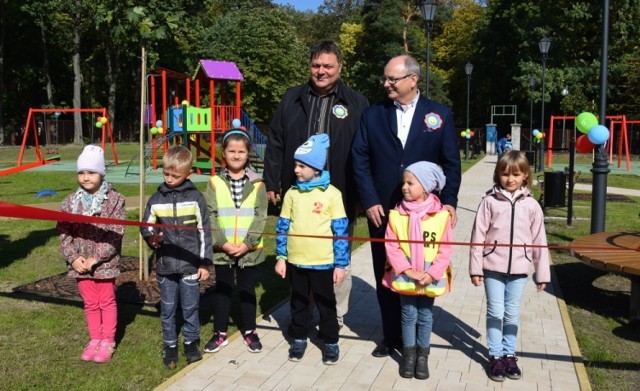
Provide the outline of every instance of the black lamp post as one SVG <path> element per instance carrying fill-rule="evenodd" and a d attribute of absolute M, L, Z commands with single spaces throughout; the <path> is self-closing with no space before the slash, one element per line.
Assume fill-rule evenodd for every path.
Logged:
<path fill-rule="evenodd" d="M 424 0 L 420 6 L 423 17 L 425 24 L 426 35 L 427 39 L 426 62 L 426 98 L 430 98 L 430 70 L 429 72 L 430 64 L 430 37 L 433 26 L 433 22 L 435 17 L 437 5 L 435 0 Z"/>
<path fill-rule="evenodd" d="M 607 185 L 607 175 L 609 174 L 607 152 L 603 144 L 596 146 L 594 159 L 591 171 L 593 175 L 591 215 L 591 234 L 604 232 L 605 226 L 606 197 Z M 609 19 L 609 0 L 603 0 L 602 39 L 600 81 L 599 122 L 600 125 L 605 125 L 606 121 L 606 103 L 607 81 L 608 57 Z"/>
<path fill-rule="evenodd" d="M 470 84 L 471 76 L 473 69 L 473 65 L 469 61 L 465 66 L 465 73 L 467 77 L 467 95 L 466 118 L 466 130 L 470 129 L 469 128 L 469 118 L 470 112 L 469 108 L 470 98 Z M 466 137 L 465 152 L 465 160 L 469 160 L 469 137 Z"/>
<path fill-rule="evenodd" d="M 535 87 L 536 81 L 535 77 L 531 76 L 529 81 L 530 83 L 530 123 L 529 132 L 530 136 L 529 141 L 529 146 L 528 150 L 530 154 L 532 152 L 533 138 L 530 133 L 533 131 L 533 96 L 532 92 Z"/>
<path fill-rule="evenodd" d="M 544 133 L 544 129 L 545 119 L 544 115 L 545 95 L 546 62 L 551 42 L 550 38 L 544 36 L 539 42 L 539 49 L 542 56 L 542 89 L 541 112 L 541 116 L 540 131 Z M 538 158 L 537 171 L 544 171 L 543 156 L 543 151 L 544 143 L 543 139 L 540 139 L 539 146 L 539 151 Z"/>

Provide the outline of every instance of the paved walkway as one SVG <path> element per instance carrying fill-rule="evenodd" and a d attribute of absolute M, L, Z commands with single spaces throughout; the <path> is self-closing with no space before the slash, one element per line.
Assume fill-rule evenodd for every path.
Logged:
<path fill-rule="evenodd" d="M 369 246 L 364 245 L 352 254 L 353 286 L 350 307 L 340 339 L 341 358 L 337 365 L 327 366 L 322 364 L 318 341 L 314 335 L 303 359 L 297 363 L 288 361 L 288 346 L 283 333 L 289 321 L 288 302 L 259 321 L 258 330 L 265 349 L 260 353 L 249 353 L 238 335 L 233 336 L 228 346 L 213 354 L 206 354 L 203 360 L 187 367 L 159 386 L 158 390 L 404 390 L 418 386 L 425 389 L 449 391 L 458 390 L 559 390 L 563 391 L 590 390 L 582 364 L 577 364 L 581 359 L 564 303 L 558 296 L 557 286 L 548 286 L 545 292 L 536 293 L 533 282 L 528 283 L 523 299 L 517 355 L 523 375 L 521 380 L 498 383 L 489 380 L 485 371 L 488 363 L 486 356 L 484 288 L 473 287 L 468 276 L 468 247 L 456 247 L 452 261 L 454 276 L 452 293 L 436 300 L 429 366 L 431 377 L 427 380 L 405 379 L 398 376 L 399 354 L 386 358 L 373 358 L 371 352 L 381 338 L 380 318 L 375 293 Z M 483 194 L 491 185 L 496 156 L 487 156 L 463 175 L 458 208 L 459 221 L 454 231 L 454 241 L 469 242 L 475 212 Z M 210 330 L 204 331 L 203 338 L 208 338 Z"/>

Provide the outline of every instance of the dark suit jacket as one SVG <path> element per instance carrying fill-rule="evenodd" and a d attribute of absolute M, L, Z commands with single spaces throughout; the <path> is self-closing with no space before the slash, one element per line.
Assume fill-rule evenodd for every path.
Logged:
<path fill-rule="evenodd" d="M 356 184 L 362 206 L 365 210 L 377 204 L 382 205 L 386 212 L 391 209 L 402 199 L 401 188 L 403 170 L 416 161 L 428 161 L 440 164 L 446 177 L 446 184 L 439 196 L 443 204 L 457 206 L 457 196 L 461 181 L 461 164 L 458 138 L 451 110 L 445 106 L 421 96 L 417 103 L 405 147 L 401 143 L 397 136 L 396 106 L 393 101 L 389 100 L 371 106 L 362 113 L 359 128 L 353 141 L 352 157 Z"/>

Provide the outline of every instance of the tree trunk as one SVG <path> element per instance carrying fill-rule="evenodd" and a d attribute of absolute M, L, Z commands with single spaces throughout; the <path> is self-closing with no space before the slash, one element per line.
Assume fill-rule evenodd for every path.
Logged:
<path fill-rule="evenodd" d="M 109 83 L 108 102 L 109 122 L 110 128 L 115 138 L 115 132 L 114 125 L 116 114 L 116 90 L 117 86 L 116 81 L 116 76 L 114 71 L 112 51 L 108 48 L 106 51 L 106 63 Z M 119 140 L 121 139 L 120 135 L 116 138 Z"/>
<path fill-rule="evenodd" d="M 4 144 L 5 135 L 4 128 L 4 101 L 1 97 L 4 97 L 4 55 L 5 29 L 6 24 L 5 18 L 6 10 L 4 9 L 5 5 L 4 1 L 0 1 L 0 139 L 0 144 Z"/>
<path fill-rule="evenodd" d="M 52 83 L 50 73 L 48 55 L 48 50 L 44 20 L 43 19 L 42 14 L 40 14 L 40 23 L 41 37 L 43 48 L 43 69 L 46 81 L 46 85 L 47 101 L 49 106 L 52 107 L 53 105 Z"/>
<path fill-rule="evenodd" d="M 79 109 L 82 107 L 81 102 L 81 90 L 82 78 L 80 62 L 80 45 L 81 37 L 80 28 L 81 18 L 80 11 L 81 5 L 80 0 L 76 0 L 75 4 L 76 8 L 74 16 L 73 35 L 73 54 L 72 58 L 74 75 L 73 92 L 73 105 L 74 109 Z M 81 113 L 76 111 L 74 114 L 74 143 L 81 145 L 83 144 L 83 135 Z"/>

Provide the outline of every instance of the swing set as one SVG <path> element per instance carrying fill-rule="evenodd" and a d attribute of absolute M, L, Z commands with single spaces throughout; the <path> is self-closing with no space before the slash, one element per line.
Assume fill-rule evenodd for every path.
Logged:
<path fill-rule="evenodd" d="M 34 108 L 30 108 L 27 118 L 20 151 L 18 159 L 17 166 L 4 170 L 0 170 L 0 176 L 6 175 L 57 162 L 61 159 L 57 148 L 57 128 L 54 135 L 50 135 L 50 130 L 45 129 L 46 151 L 46 155 L 41 151 L 39 139 L 38 128 L 36 121 L 37 114 L 41 113 L 43 114 L 52 113 L 57 116 L 61 113 L 89 113 L 98 114 L 104 118 L 108 118 L 107 112 L 106 108 L 92 109 L 83 108 L 79 109 L 61 108 L 38 109 Z M 114 161 L 117 166 L 118 162 L 112 131 L 108 121 L 101 126 L 102 131 L 101 144 L 103 151 L 106 151 L 105 146 L 108 136 Z M 25 152 L 28 147 L 27 143 L 30 134 L 32 134 L 33 138 L 36 161 L 22 164 Z M 51 147 L 51 142 L 55 143 L 56 147 Z"/>

